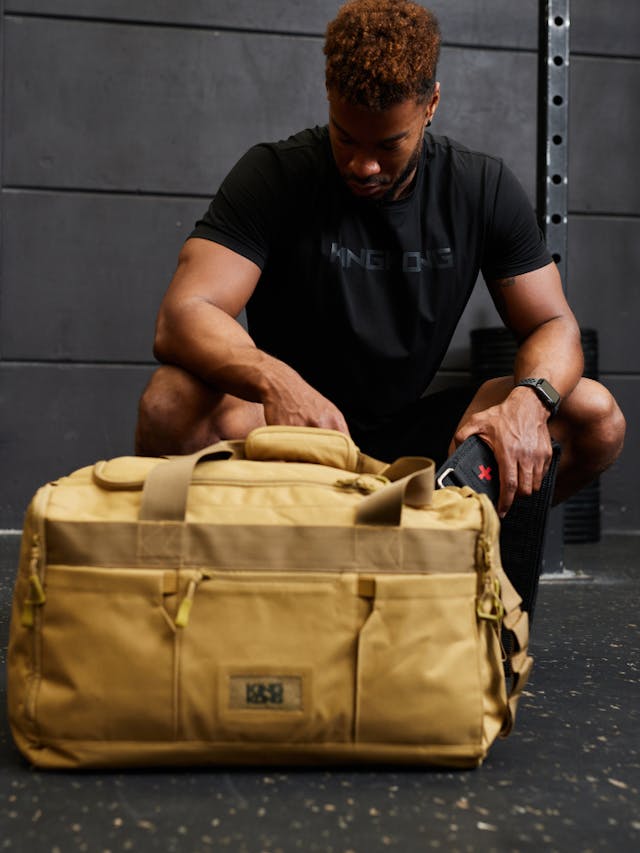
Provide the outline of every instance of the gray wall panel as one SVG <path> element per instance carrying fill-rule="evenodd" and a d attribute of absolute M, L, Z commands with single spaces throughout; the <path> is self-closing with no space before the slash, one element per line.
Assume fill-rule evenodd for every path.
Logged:
<path fill-rule="evenodd" d="M 441 102 L 433 126 L 434 132 L 450 135 L 469 147 L 504 158 L 523 184 L 532 200 L 535 196 L 535 178 L 536 132 L 535 128 L 537 69 L 535 56 L 529 54 L 448 48 L 443 51 L 439 75 L 441 82 Z"/>
<path fill-rule="evenodd" d="M 640 501 L 638 501 L 638 458 L 637 437 L 640 431 L 640 376 L 604 377 L 603 381 L 616 398 L 627 420 L 627 433 L 625 447 L 619 459 L 609 471 L 601 476 L 602 525 L 604 530 L 640 531 Z"/>
<path fill-rule="evenodd" d="M 7 12 L 46 15 L 64 15 L 78 18 L 132 21 L 186 25 L 205 27 L 224 27 L 285 32 L 321 34 L 340 6 L 340 0 L 252 0 L 155 0 L 151 3 L 145 0 L 52 0 L 9 0 L 5 5 Z"/>
<path fill-rule="evenodd" d="M 193 194 L 213 191 L 242 151 L 257 141 L 282 137 L 309 124 L 326 121 L 320 40 L 311 39 L 147 28 L 133 26 L 26 19 L 7 23 L 7 66 L 4 182 L 10 185 L 122 189 Z M 535 87 L 535 60 L 532 55 L 506 52 L 468 51 L 453 48 L 443 51 L 441 70 L 443 101 L 434 129 L 458 137 L 471 147 L 486 148 L 508 159 L 533 194 Z M 19 74 L 26 52 L 35 59 Z M 166 56 L 176 57 L 169 68 Z"/>
<path fill-rule="evenodd" d="M 571 49 L 576 52 L 606 54 L 617 56 L 640 56 L 640 4 L 635 0 L 574 0 L 571 4 Z"/>
<path fill-rule="evenodd" d="M 132 453 L 137 404 L 139 396 L 151 373 L 151 368 L 137 367 L 122 368 L 99 367 L 0 365 L 0 409 L 11 412 L 11 418 L 0 420 L 0 469 L 3 473 L 0 497 L 0 529 L 21 527 L 24 511 L 35 490 L 45 482 L 100 459 Z"/>
<path fill-rule="evenodd" d="M 470 45 L 479 45 L 522 48 L 535 50 L 537 45 L 538 9 L 538 0 L 518 0 L 517 6 L 512 0 L 459 0 L 453 4 L 450 0 L 432 0 L 423 4 L 435 12 L 440 22 L 444 42 L 462 43 Z"/>
<path fill-rule="evenodd" d="M 174 271 L 179 248 L 207 204 L 206 200 L 100 195 L 87 193 L 4 192 L 2 280 L 0 323 L 3 359 L 151 361 L 153 332 L 159 302 Z"/>
<path fill-rule="evenodd" d="M 67 15 L 82 18 L 97 18 L 159 22 L 214 27 L 231 27 L 324 35 L 327 22 L 333 18 L 341 3 L 337 0 L 232 0 L 161 0 L 150 3 L 144 0 L 67 0 L 8 0 L 5 5 L 6 11 L 36 14 Z M 448 0 L 434 0 L 423 4 L 439 15 L 444 41 L 535 49 L 537 34 L 537 0 L 519 0 L 516 10 L 512 0 L 459 0 L 454 5 Z"/>
<path fill-rule="evenodd" d="M 40 19 L 11 20 L 6 25 L 5 150 L 4 181 L 13 186 L 44 186 L 155 191 L 191 194 L 213 191 L 240 153 L 256 141 L 280 137 L 325 119 L 321 43 L 316 39 L 225 33 Z M 33 59 L 25 68 L 24 55 Z"/>
<path fill-rule="evenodd" d="M 569 208 L 574 211 L 597 211 L 609 213 L 638 213 L 640 209 L 640 183 L 638 179 L 637 158 L 640 147 L 640 122 L 637 117 L 640 91 L 640 63 L 624 60 L 609 60 L 577 57 L 573 61 L 571 71 L 570 99 L 569 170 Z"/>
<path fill-rule="evenodd" d="M 597 329 L 599 341 L 600 367 L 603 372 L 613 373 L 634 371 L 640 373 L 640 353 L 636 324 L 637 319 L 640 315 L 640 290 L 636 280 L 640 264 L 640 218 L 628 219 L 608 219 L 574 216 L 569 221 L 569 278 L 568 295 L 581 327 Z"/>

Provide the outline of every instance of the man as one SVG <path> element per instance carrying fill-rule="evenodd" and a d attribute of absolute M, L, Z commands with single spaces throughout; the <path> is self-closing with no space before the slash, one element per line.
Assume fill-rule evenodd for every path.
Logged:
<path fill-rule="evenodd" d="M 626 425 L 618 407 L 605 387 L 581 377 L 583 364 L 578 327 L 564 297 L 559 275 L 542 241 L 531 207 L 512 173 L 499 161 L 427 132 L 441 99 L 435 76 L 441 38 L 435 17 L 421 6 L 402 0 L 354 0 L 343 7 L 328 28 L 325 46 L 329 126 L 305 131 L 284 142 L 254 146 L 234 167 L 183 248 L 174 277 L 160 309 L 154 351 L 161 364 L 141 399 L 136 449 L 143 454 L 187 453 L 223 438 L 239 438 L 263 424 L 313 425 L 349 432 L 363 451 L 389 461 L 399 455 L 429 455 L 442 462 L 450 449 L 476 433 L 492 447 L 500 469 L 501 489 L 498 510 L 504 516 L 516 496 L 538 490 L 551 457 L 550 434 L 564 445 L 555 498 L 563 499 L 602 472 L 620 453 Z M 453 394 L 423 396 L 440 363 L 481 269 L 502 319 L 520 341 L 513 375 L 485 383 L 471 398 Z M 235 320 L 246 305 L 249 333 Z"/>

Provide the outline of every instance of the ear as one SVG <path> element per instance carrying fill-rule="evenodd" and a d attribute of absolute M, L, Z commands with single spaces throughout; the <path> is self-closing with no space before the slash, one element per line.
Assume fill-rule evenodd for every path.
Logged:
<path fill-rule="evenodd" d="M 430 124 L 433 119 L 440 100 L 440 84 L 437 80 L 434 85 L 434 90 L 428 104 L 425 119 L 425 125 Z"/>

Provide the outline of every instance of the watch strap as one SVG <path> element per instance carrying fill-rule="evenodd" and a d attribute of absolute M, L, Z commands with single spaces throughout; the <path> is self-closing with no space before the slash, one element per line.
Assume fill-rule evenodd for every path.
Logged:
<path fill-rule="evenodd" d="M 532 388 L 546 408 L 551 412 L 551 416 L 556 414 L 560 404 L 561 399 L 559 394 L 547 380 L 543 378 L 535 378 L 529 377 L 518 381 L 514 387 L 524 386 Z"/>

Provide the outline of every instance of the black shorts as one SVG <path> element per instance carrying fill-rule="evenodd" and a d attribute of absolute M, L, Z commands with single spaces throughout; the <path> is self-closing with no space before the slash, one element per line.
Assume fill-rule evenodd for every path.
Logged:
<path fill-rule="evenodd" d="M 449 457 L 449 445 L 459 422 L 477 390 L 477 385 L 467 385 L 450 388 L 422 397 L 387 424 L 370 428 L 349 424 L 352 437 L 362 452 L 381 460 L 390 462 L 401 456 L 425 456 L 434 460 L 437 468 Z"/>

